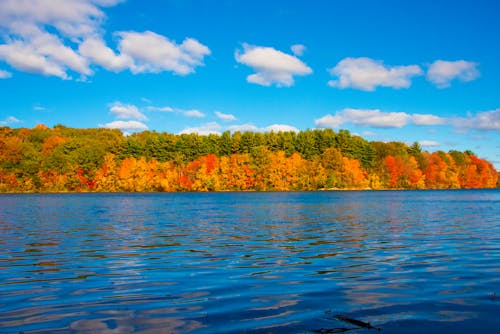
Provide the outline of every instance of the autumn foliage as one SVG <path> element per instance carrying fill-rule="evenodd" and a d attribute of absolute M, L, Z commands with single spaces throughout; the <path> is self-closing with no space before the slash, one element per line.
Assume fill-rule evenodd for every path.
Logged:
<path fill-rule="evenodd" d="M 58 126 L 51 129 L 44 126 L 38 126 L 32 129 L 20 129 L 0 128 L 0 192 L 48 192 L 81 191 L 116 192 L 233 191 L 276 191 L 334 189 L 434 189 L 493 188 L 498 186 L 498 173 L 488 161 L 479 158 L 469 151 L 423 152 L 417 143 L 410 147 L 402 143 L 368 142 L 342 129 L 337 133 L 332 130 L 311 130 L 298 133 L 255 133 L 251 132 L 203 136 L 146 132 L 125 136 L 119 130 L 97 129 L 74 129 Z"/>

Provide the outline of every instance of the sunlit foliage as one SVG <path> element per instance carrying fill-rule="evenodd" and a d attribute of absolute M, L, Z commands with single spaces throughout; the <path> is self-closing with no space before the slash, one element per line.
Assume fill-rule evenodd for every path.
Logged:
<path fill-rule="evenodd" d="M 125 136 L 119 130 L 99 129 L 75 129 L 58 125 L 52 129 L 41 125 L 31 129 L 13 129 L 0 126 L 0 192 L 35 192 L 96 191 L 103 192 L 206 191 L 293 191 L 329 189 L 432 189 L 493 188 L 498 186 L 498 174 L 492 164 L 468 151 L 426 152 L 416 143 L 411 146 L 396 142 L 369 142 L 344 130 L 310 130 L 297 133 L 291 132 L 267 133 L 239 132 L 205 136 L 190 134 L 177 135 L 147 131 Z"/>

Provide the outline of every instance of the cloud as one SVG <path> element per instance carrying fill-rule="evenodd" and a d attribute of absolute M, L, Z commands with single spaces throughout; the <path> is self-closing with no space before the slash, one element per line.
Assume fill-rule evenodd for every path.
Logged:
<path fill-rule="evenodd" d="M 128 104 L 123 104 L 119 102 L 115 102 L 111 105 L 110 109 L 110 113 L 117 117 L 119 119 L 133 119 L 141 121 L 146 121 L 148 120 L 146 116 L 142 113 L 140 112 L 136 106 Z"/>
<path fill-rule="evenodd" d="M 451 123 L 456 127 L 462 129 L 470 129 L 500 132 L 500 108 L 493 110 L 489 111 L 479 112 L 474 115 L 464 118 L 459 117 L 451 119 Z"/>
<path fill-rule="evenodd" d="M 255 132 L 260 130 L 254 125 L 252 124 L 242 124 L 240 125 L 233 125 L 228 127 L 227 129 L 232 132 Z"/>
<path fill-rule="evenodd" d="M 379 128 L 398 128 L 402 127 L 407 124 L 411 117 L 407 114 L 403 112 L 383 112 L 377 109 L 375 110 L 347 109 L 344 109 L 342 113 L 344 118 L 353 123 L 357 125 L 368 126 Z"/>
<path fill-rule="evenodd" d="M 3 38 L 6 44 L 0 44 L 0 59 L 6 62 L 14 68 L 25 72 L 59 77 L 63 79 L 69 79 L 68 71 L 73 71 L 84 77 L 92 74 L 88 60 L 69 47 L 69 43 L 79 43 L 83 37 L 97 32 L 105 17 L 100 7 L 115 5 L 118 1 L 108 1 L 74 0 L 70 1 L 60 0 L 49 1 L 45 0 L 2 0 L 0 4 L 0 28 L 4 31 Z"/>
<path fill-rule="evenodd" d="M 234 115 L 230 114 L 225 114 L 221 112 L 217 111 L 216 111 L 213 113 L 217 116 L 216 117 L 224 121 L 235 121 L 236 119 L 236 117 Z"/>
<path fill-rule="evenodd" d="M 448 124 L 456 128 L 458 132 L 464 133 L 468 130 L 478 130 L 500 132 L 500 109 L 481 112 L 465 117 L 442 117 L 430 114 L 410 114 L 402 112 L 384 112 L 377 109 L 360 109 L 346 108 L 333 114 L 328 114 L 320 118 L 313 120 L 317 128 L 339 128 L 342 124 L 349 123 L 361 126 L 368 126 L 376 128 L 400 128 L 408 124 L 413 124 L 419 126 L 427 126 L 444 125 Z"/>
<path fill-rule="evenodd" d="M 13 32 L 18 33 L 23 32 L 34 26 L 52 26 L 66 36 L 77 39 L 82 36 L 92 34 L 103 22 L 105 15 L 99 7 L 111 7 L 123 1 L 83 0 L 2 0 L 0 3 L 0 24 Z"/>
<path fill-rule="evenodd" d="M 319 119 L 315 119 L 315 125 L 320 128 L 331 127 L 339 127 L 341 124 L 349 122 L 358 125 L 365 126 L 369 126 L 377 128 L 400 128 L 407 124 L 411 120 L 411 116 L 403 112 L 383 112 L 377 109 L 370 110 L 346 108 L 338 112 L 334 115 L 327 115 Z"/>
<path fill-rule="evenodd" d="M 64 79 L 70 79 L 66 72 L 66 68 L 49 57 L 40 53 L 30 44 L 17 41 L 9 44 L 4 44 L 0 45 L 0 60 L 3 60 L 16 69 L 24 72 L 49 76 L 55 76 Z"/>
<path fill-rule="evenodd" d="M 149 111 L 169 112 L 173 112 L 181 114 L 187 117 L 196 118 L 203 118 L 207 116 L 204 113 L 199 110 L 195 109 L 186 110 L 167 106 L 163 107 L 151 106 L 145 107 L 147 108 L 145 109 Z"/>
<path fill-rule="evenodd" d="M 52 34 L 40 31 L 36 31 L 30 39 L 30 44 L 34 49 L 35 53 L 46 57 L 50 61 L 51 61 L 65 69 L 68 69 L 83 75 L 91 75 L 92 73 L 91 69 L 90 69 L 88 60 L 80 55 L 70 47 L 64 45 L 60 38 Z"/>
<path fill-rule="evenodd" d="M 403 112 L 384 112 L 378 109 L 363 109 L 345 108 L 344 110 L 338 111 L 333 115 L 329 114 L 315 120 L 315 125 L 320 128 L 337 128 L 346 123 L 351 123 L 362 126 L 368 126 L 376 128 L 400 128 L 410 123 L 420 126 L 429 126 L 445 124 L 448 120 L 447 118 L 443 118 L 432 114 L 410 114 Z"/>
<path fill-rule="evenodd" d="M 98 125 L 101 127 L 111 129 L 119 129 L 125 132 L 144 130 L 148 129 L 147 125 L 137 121 L 112 121 L 114 122 L 107 123 L 103 125 Z"/>
<path fill-rule="evenodd" d="M 165 107 L 161 107 L 149 106 L 145 108 L 149 111 L 170 112 L 174 112 L 175 110 L 172 108 L 167 106 Z"/>
<path fill-rule="evenodd" d="M 444 88 L 449 87 L 454 79 L 457 79 L 463 82 L 471 81 L 479 77 L 480 73 L 477 69 L 478 63 L 461 60 L 455 61 L 449 61 L 437 60 L 431 64 L 428 69 L 426 79 L 439 88 Z"/>
<path fill-rule="evenodd" d="M 312 69 L 296 57 L 285 53 L 270 47 L 255 46 L 247 44 L 243 44 L 243 51 L 237 50 L 235 54 L 235 58 L 237 62 L 244 64 L 252 68 L 256 73 L 252 74 L 247 77 L 247 82 L 265 86 L 270 86 L 274 84 L 279 87 L 282 86 L 288 87 L 294 85 L 294 75 L 307 75 L 312 73 Z"/>
<path fill-rule="evenodd" d="M 142 33 L 129 31 L 131 32 L 119 32 L 116 34 L 120 39 L 118 47 L 124 59 L 131 62 L 129 66 L 132 73 L 158 73 L 164 71 L 171 71 L 180 75 L 186 75 L 194 72 L 195 67 L 203 64 L 203 58 L 211 53 L 208 47 L 191 38 L 187 38 L 179 45 L 165 37 L 150 31 L 146 31 Z"/>
<path fill-rule="evenodd" d="M 352 88 L 367 91 L 374 91 L 378 86 L 389 87 L 397 89 L 403 88 L 407 88 L 411 86 L 411 77 L 423 74 L 419 65 L 399 66 L 385 66 L 383 62 L 364 57 L 359 58 L 346 58 L 342 60 L 333 68 L 329 70 L 330 74 L 337 77 L 335 80 L 330 80 L 328 83 L 329 86 L 343 89 L 346 88 Z"/>
<path fill-rule="evenodd" d="M 216 134 L 220 134 L 222 131 L 227 130 L 233 132 L 300 132 L 297 128 L 289 125 L 281 124 L 274 124 L 266 127 L 260 128 L 252 124 L 231 125 L 227 127 L 223 127 L 216 122 L 210 122 L 197 127 L 188 127 L 183 130 L 178 134 L 185 134 L 196 133 L 201 135 Z"/>
<path fill-rule="evenodd" d="M 0 122 L 0 126 L 7 126 L 21 122 L 20 120 L 12 116 L 10 116 L 5 119 L 1 121 Z"/>
<path fill-rule="evenodd" d="M 329 114 L 322 117 L 314 121 L 315 125 L 320 128 L 337 128 L 342 124 L 346 122 L 346 121 L 338 112 L 337 115 L 333 115 Z"/>
<path fill-rule="evenodd" d="M 0 79 L 5 79 L 10 78 L 12 77 L 12 73 L 8 71 L 2 70 L 0 70 Z"/>
<path fill-rule="evenodd" d="M 306 47 L 304 45 L 300 44 L 294 44 L 296 45 L 292 45 L 291 48 L 292 53 L 296 56 L 302 56 L 304 53 L 306 49 Z"/>
<path fill-rule="evenodd" d="M 419 144 L 423 147 L 437 147 L 441 145 L 441 144 L 435 141 L 425 140 L 421 140 L 423 141 L 419 141 Z"/>
<path fill-rule="evenodd" d="M 220 134 L 221 128 L 221 127 L 218 123 L 214 122 L 210 122 L 202 125 L 198 127 L 190 127 L 183 130 L 178 134 L 190 134 L 195 133 L 200 135 L 219 134 Z"/>
<path fill-rule="evenodd" d="M 103 39 L 104 31 L 102 27 L 106 16 L 101 8 L 115 6 L 123 0 L 1 0 L 0 5 L 0 29 L 3 33 L 2 38 L 4 43 L 0 45 L 0 59 L 19 71 L 57 77 L 64 79 L 72 79 L 70 72 L 76 73 L 84 80 L 93 74 L 92 65 L 98 65 L 109 71 L 118 72 L 128 69 L 133 73 L 155 73 L 170 71 L 180 75 L 185 75 L 194 72 L 196 67 L 203 65 L 203 58 L 211 53 L 208 47 L 192 38 L 187 38 L 179 45 L 165 37 L 150 31 L 141 32 L 125 31 L 114 33 L 118 40 L 117 52 L 107 46 Z"/>
<path fill-rule="evenodd" d="M 265 128 L 265 132 L 300 132 L 298 131 L 300 130 L 295 127 L 289 125 L 283 124 L 275 124 L 268 126 Z"/>
<path fill-rule="evenodd" d="M 79 47 L 79 52 L 97 64 L 110 71 L 119 72 L 125 69 L 129 69 L 133 74 L 144 73 L 157 73 L 165 71 L 171 71 L 180 75 L 185 75 L 195 72 L 195 67 L 203 65 L 203 58 L 211 53 L 208 47 L 191 38 L 187 38 L 179 45 L 164 36 L 155 33 L 151 31 L 139 32 L 130 31 L 126 32 L 119 32 L 115 34 L 119 39 L 118 43 L 119 55 L 109 48 L 101 38 L 97 37 L 92 37 L 84 41 Z"/>
<path fill-rule="evenodd" d="M 441 117 L 429 114 L 414 114 L 410 117 L 412 117 L 412 122 L 416 125 L 421 125 L 425 126 L 434 125 L 441 125 L 446 123 L 446 119 Z"/>
<path fill-rule="evenodd" d="M 92 62 L 101 66 L 105 69 L 111 71 L 115 72 L 119 72 L 123 70 L 132 66 L 133 60 L 127 55 L 117 55 L 112 49 L 107 46 L 103 40 L 99 37 L 94 36 L 84 40 L 79 46 L 79 50 L 80 54 L 84 56 Z"/>
<path fill-rule="evenodd" d="M 194 109 L 192 110 L 185 110 L 181 111 L 186 117 L 201 118 L 205 117 L 206 115 L 202 112 L 198 110 Z"/>

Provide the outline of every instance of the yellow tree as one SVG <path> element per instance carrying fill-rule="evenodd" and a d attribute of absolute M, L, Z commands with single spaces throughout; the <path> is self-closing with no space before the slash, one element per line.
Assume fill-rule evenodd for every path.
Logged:
<path fill-rule="evenodd" d="M 149 192 L 154 190 L 154 176 L 157 165 L 155 158 L 148 162 L 145 157 L 141 157 L 136 163 L 135 167 L 133 170 L 135 185 L 135 191 L 142 192 Z"/>
<path fill-rule="evenodd" d="M 289 181 L 290 175 L 287 175 L 287 160 L 283 151 L 279 151 L 271 154 L 271 162 L 268 171 L 268 177 L 270 190 L 283 191 L 290 190 L 290 186 Z"/>
<path fill-rule="evenodd" d="M 115 155 L 109 153 L 104 156 L 104 161 L 101 168 L 96 172 L 94 177 L 96 189 L 98 191 L 113 192 L 118 191 L 117 184 L 118 173 L 115 159 Z"/>
<path fill-rule="evenodd" d="M 192 190 L 197 191 L 216 191 L 221 189 L 220 185 L 218 172 L 219 170 L 219 160 L 217 156 L 213 154 L 209 154 L 209 155 L 201 157 L 194 173 L 192 186 Z"/>
<path fill-rule="evenodd" d="M 342 157 L 342 163 L 343 161 L 341 172 L 341 177 L 345 186 L 345 187 L 353 189 L 363 189 L 369 187 L 369 181 L 367 177 L 367 174 L 365 170 L 361 168 L 359 160 L 345 157 Z"/>
<path fill-rule="evenodd" d="M 248 190 L 252 188 L 254 184 L 254 173 L 250 166 L 250 155 L 246 154 L 233 154 L 229 157 L 223 156 L 220 159 L 219 167 L 220 179 L 220 186 L 222 190 L 231 190 L 235 191 L 242 190 Z"/>
<path fill-rule="evenodd" d="M 441 189 L 458 188 L 460 187 L 457 170 L 454 161 L 451 156 L 442 152 L 435 152 L 433 153 L 424 153 L 427 167 L 424 172 L 427 188 L 436 189 Z"/>
<path fill-rule="evenodd" d="M 325 150 L 321 156 L 321 163 L 325 170 L 327 176 L 325 186 L 327 188 L 344 188 L 345 186 L 341 176 L 343 167 L 343 156 L 339 150 L 335 148 L 331 147 Z"/>
<path fill-rule="evenodd" d="M 254 175 L 255 180 L 253 189 L 261 191 L 268 190 L 273 190 L 272 185 L 270 178 L 270 171 L 274 168 L 272 162 L 272 157 L 273 153 L 268 149 L 264 146 L 259 146 L 254 149 L 251 154 L 252 170 L 254 171 Z"/>
<path fill-rule="evenodd" d="M 137 192 L 154 191 L 154 177 L 156 166 L 156 160 L 149 162 L 143 156 L 137 160 L 133 157 L 128 157 L 123 160 L 117 172 L 118 180 L 117 184 L 120 190 L 125 191 Z"/>
<path fill-rule="evenodd" d="M 491 163 L 488 162 L 473 155 L 469 155 L 471 156 L 467 156 L 465 165 L 461 167 L 460 174 L 460 183 L 462 187 L 467 188 L 492 188 L 496 187 L 498 176 L 498 174 L 494 168 Z"/>
<path fill-rule="evenodd" d="M 175 164 L 170 161 L 165 162 L 157 164 L 157 170 L 154 176 L 154 183 L 156 188 L 161 191 L 169 192 L 173 192 L 179 190 L 179 172 Z"/>
<path fill-rule="evenodd" d="M 425 189 L 425 176 L 421 170 L 419 168 L 418 163 L 415 158 L 416 157 L 410 156 L 405 166 L 405 170 L 404 172 L 407 176 L 408 178 L 409 186 L 414 189 Z"/>
<path fill-rule="evenodd" d="M 325 189 L 327 185 L 328 172 L 323 165 L 320 157 L 316 157 L 311 160 L 308 165 L 307 172 L 309 183 L 309 190 Z"/>
<path fill-rule="evenodd" d="M 308 170 L 309 165 L 308 161 L 302 158 L 300 154 L 294 153 L 289 157 L 287 159 L 287 165 L 286 174 L 287 182 L 289 185 L 289 190 L 310 190 L 310 182 Z"/>

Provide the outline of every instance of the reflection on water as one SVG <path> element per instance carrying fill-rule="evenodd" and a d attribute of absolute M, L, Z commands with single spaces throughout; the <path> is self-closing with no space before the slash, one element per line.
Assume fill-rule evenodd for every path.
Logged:
<path fill-rule="evenodd" d="M 500 191 L 482 191 L 335 192 L 301 193 L 143 194 L 5 195 L 0 195 L 0 332 L 51 333 L 188 333 L 307 333 L 315 329 L 346 327 L 330 315 L 339 313 L 377 325 L 387 333 L 490 332 L 500 329 L 500 299 L 493 297 L 500 294 Z"/>

